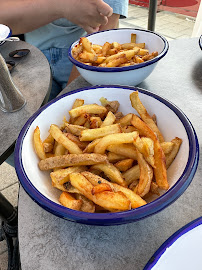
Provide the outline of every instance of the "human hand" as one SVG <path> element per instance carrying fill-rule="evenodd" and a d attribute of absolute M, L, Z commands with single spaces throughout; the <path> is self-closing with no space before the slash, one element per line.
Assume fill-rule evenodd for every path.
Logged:
<path fill-rule="evenodd" d="M 113 10 L 108 4 L 107 4 L 102 0 L 64 0 L 62 5 L 61 8 L 63 11 L 63 17 L 67 18 L 70 21 L 80 26 L 88 33 L 92 33 L 98 31 L 100 26 L 102 25 L 106 25 L 108 22 L 108 17 L 112 16 Z"/>

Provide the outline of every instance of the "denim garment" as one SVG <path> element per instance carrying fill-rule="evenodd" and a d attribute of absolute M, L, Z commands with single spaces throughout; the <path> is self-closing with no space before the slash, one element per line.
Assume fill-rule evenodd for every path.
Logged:
<path fill-rule="evenodd" d="M 49 62 L 52 74 L 52 89 L 50 94 L 49 101 L 56 97 L 66 86 L 72 69 L 72 63 L 69 61 L 68 56 L 68 48 L 51 48 L 46 50 L 42 50 L 42 51 L 48 60 Z"/>

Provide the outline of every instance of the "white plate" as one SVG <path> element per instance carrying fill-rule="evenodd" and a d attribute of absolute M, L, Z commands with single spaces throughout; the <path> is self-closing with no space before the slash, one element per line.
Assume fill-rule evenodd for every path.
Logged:
<path fill-rule="evenodd" d="M 201 250 L 202 242 L 202 216 L 186 225 L 170 237 L 156 252 L 152 257 L 143 270 L 182 270 L 180 269 L 187 270 L 202 270 L 202 248 Z"/>
<path fill-rule="evenodd" d="M 10 28 L 8 26 L 1 24 L 0 25 L 0 45 L 2 45 L 4 43 L 6 38 L 10 37 L 12 32 Z"/>

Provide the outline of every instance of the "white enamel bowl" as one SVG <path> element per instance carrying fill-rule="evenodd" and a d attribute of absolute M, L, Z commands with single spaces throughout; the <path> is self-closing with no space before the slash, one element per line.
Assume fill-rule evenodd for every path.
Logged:
<path fill-rule="evenodd" d="M 178 269 L 188 270 L 192 269 L 196 270 L 200 270 L 202 263 L 201 250 L 202 242 L 201 244 L 202 234 L 202 216 L 186 225 L 175 233 L 167 240 L 161 246 L 155 253 L 149 261 L 143 270 L 180 270 Z"/>
<path fill-rule="evenodd" d="M 142 207 L 128 211 L 115 213 L 87 213 L 66 208 L 61 205 L 58 200 L 61 192 L 55 188 L 51 187 L 50 172 L 40 171 L 38 167 L 38 160 L 33 147 L 33 132 L 38 124 L 41 131 L 41 136 L 44 140 L 48 134 L 48 131 L 51 124 L 62 124 L 64 115 L 68 118 L 68 112 L 76 98 L 80 98 L 85 100 L 85 104 L 100 103 L 99 100 L 102 96 L 110 100 L 118 100 L 120 103 L 120 110 L 125 114 L 136 111 L 131 106 L 129 96 L 136 88 L 124 86 L 98 86 L 89 88 L 75 90 L 55 99 L 37 111 L 28 121 L 23 128 L 16 142 L 15 155 L 15 164 L 18 177 L 25 190 L 35 202 L 48 211 L 60 217 L 68 220 L 86 224 L 101 225 L 111 225 L 122 224 L 136 221 L 158 212 L 166 207 L 176 200 L 185 190 L 193 179 L 198 164 L 199 150 L 198 141 L 193 127 L 188 119 L 180 109 L 170 102 L 159 96 L 146 90 L 138 89 L 140 98 L 142 102 L 146 107 L 151 115 L 156 114 L 159 128 L 165 136 L 165 140 L 169 141 L 177 136 L 183 140 L 179 153 L 173 163 L 168 170 L 168 180 L 170 184 L 170 189 L 155 200 Z"/>
<path fill-rule="evenodd" d="M 113 84 L 136 86 L 139 84 L 150 75 L 156 66 L 159 61 L 165 56 L 168 51 L 169 46 L 167 40 L 162 36 L 154 32 L 148 30 L 138 29 L 131 29 L 119 28 L 121 29 L 116 29 L 99 32 L 92 34 L 87 36 L 90 42 L 94 44 L 102 45 L 106 42 L 117 42 L 121 44 L 125 43 L 129 43 L 131 38 L 131 34 L 133 33 L 137 34 L 137 43 L 145 43 L 147 48 L 151 53 L 158 50 L 158 56 L 153 59 L 140 64 L 124 67 L 106 68 L 102 67 L 90 66 L 80 62 L 76 60 L 72 57 L 72 49 L 77 43 L 78 45 L 79 40 L 75 42 L 70 46 L 68 54 L 70 60 L 77 68 L 82 77 L 92 85 L 99 85 L 103 84 L 108 85 L 115 85 Z"/>

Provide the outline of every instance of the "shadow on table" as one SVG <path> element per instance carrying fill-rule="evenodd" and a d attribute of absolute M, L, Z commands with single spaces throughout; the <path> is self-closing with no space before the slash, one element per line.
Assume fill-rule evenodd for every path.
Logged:
<path fill-rule="evenodd" d="M 200 61 L 199 59 L 193 69 L 191 76 L 195 85 L 196 85 L 199 91 L 202 92 L 202 59 L 200 59 Z"/>

